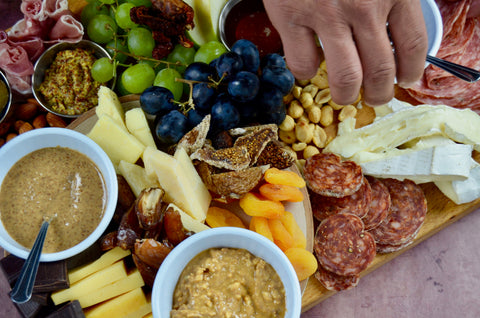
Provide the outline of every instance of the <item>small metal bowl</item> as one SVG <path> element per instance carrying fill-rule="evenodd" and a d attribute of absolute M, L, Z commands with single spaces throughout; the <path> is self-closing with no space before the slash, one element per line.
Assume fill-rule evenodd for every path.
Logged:
<path fill-rule="evenodd" d="M 7 95 L 7 100 L 5 104 L 4 105 L 0 105 L 0 123 L 6 118 L 11 106 L 12 102 L 12 92 L 8 81 L 5 75 L 1 69 L 0 71 L 0 81 L 4 83 L 6 87 L 8 96 Z"/>
<path fill-rule="evenodd" d="M 62 42 L 54 45 L 47 49 L 38 59 L 34 66 L 34 72 L 32 76 L 32 90 L 35 98 L 43 108 L 50 112 L 63 117 L 70 118 L 75 118 L 80 116 L 82 114 L 70 115 L 59 113 L 51 109 L 49 105 L 47 104 L 43 95 L 39 90 L 40 85 L 44 80 L 46 70 L 50 67 L 56 56 L 60 51 L 71 50 L 77 48 L 81 48 L 86 50 L 93 51 L 94 55 L 97 59 L 104 57 L 111 58 L 110 54 L 101 46 L 91 41 L 86 40 L 82 40 L 77 43 L 72 43 Z M 113 88 L 115 84 L 115 77 L 107 85 L 111 88 Z"/>

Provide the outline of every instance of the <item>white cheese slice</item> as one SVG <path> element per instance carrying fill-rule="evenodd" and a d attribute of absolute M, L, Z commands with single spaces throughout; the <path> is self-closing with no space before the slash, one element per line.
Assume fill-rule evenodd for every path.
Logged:
<path fill-rule="evenodd" d="M 204 230 L 210 229 L 210 227 L 203 223 L 193 218 L 189 215 L 180 209 L 179 207 L 172 203 L 170 203 L 167 207 L 167 209 L 172 208 L 177 211 L 179 212 L 181 219 L 182 224 L 185 229 L 196 233 L 200 232 Z"/>
<path fill-rule="evenodd" d="M 469 161 L 471 165 L 471 170 L 469 175 L 466 180 L 445 181 L 438 181 L 434 183 L 440 190 L 444 194 L 454 202 L 457 204 L 461 204 L 470 202 L 475 200 L 480 197 L 480 165 L 472 159 Z"/>
<path fill-rule="evenodd" d="M 152 147 L 147 147 L 143 154 L 143 158 L 146 174 L 151 175 L 155 172 L 161 187 L 166 191 L 165 201 L 176 205 L 192 217 L 201 222 L 205 220 L 207 211 L 211 200 L 210 195 L 204 184 L 205 189 L 201 189 L 201 187 L 196 179 L 200 178 L 196 172 L 191 161 L 179 161 L 170 155 Z M 192 174 L 192 168 L 195 174 Z"/>
<path fill-rule="evenodd" d="M 98 93 L 98 105 L 95 111 L 99 118 L 103 113 L 109 115 L 112 119 L 116 121 L 118 125 L 126 130 L 125 121 L 125 116 L 123 108 L 115 92 L 109 88 L 105 86 L 100 86 Z"/>
<path fill-rule="evenodd" d="M 471 166 L 470 162 L 472 150 L 472 145 L 455 144 L 419 149 L 391 150 L 382 154 L 376 153 L 370 156 L 366 155 L 361 158 L 357 154 L 354 160 L 362 166 L 362 170 L 366 175 L 370 175 L 381 178 L 409 179 L 417 183 L 424 183 L 433 181 L 464 180 L 469 176 Z M 376 157 L 378 158 L 364 162 L 358 162 L 362 159 L 371 159 Z"/>
<path fill-rule="evenodd" d="M 406 107 L 378 119 L 371 124 L 355 130 L 351 133 L 338 136 L 327 145 L 325 149 L 326 152 L 333 152 L 338 154 L 345 158 L 349 158 L 359 151 L 380 152 L 399 146 L 417 138 L 434 135 L 441 133 L 458 142 L 472 144 L 476 150 L 480 143 L 480 116 L 467 108 L 462 110 L 451 107 L 439 105 L 421 105 L 414 107 Z"/>

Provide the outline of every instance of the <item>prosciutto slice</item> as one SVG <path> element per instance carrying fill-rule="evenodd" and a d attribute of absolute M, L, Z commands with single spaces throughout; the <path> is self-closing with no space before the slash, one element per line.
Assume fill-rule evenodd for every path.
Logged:
<path fill-rule="evenodd" d="M 437 57 L 475 69 L 480 70 L 480 18 L 467 18 L 468 11 L 470 7 L 471 0 L 453 2 L 444 0 L 436 0 L 442 15 L 444 27 L 444 33 L 442 41 Z M 423 77 L 415 86 L 406 91 L 419 102 L 436 105 L 442 104 L 460 108 L 470 108 L 480 114 L 480 83 L 470 83 L 463 81 L 444 71 L 436 67 L 429 65 L 425 70 Z"/>
<path fill-rule="evenodd" d="M 84 29 L 81 23 L 72 16 L 68 6 L 68 0 L 22 0 L 20 8 L 25 17 L 18 21 L 7 33 L 3 31 L 0 32 L 0 66 L 5 72 L 12 88 L 22 94 L 27 94 L 31 93 L 31 76 L 33 73 L 33 64 L 43 52 L 46 45 L 50 45 L 64 41 L 72 43 L 76 43 L 82 39 L 84 33 Z"/>

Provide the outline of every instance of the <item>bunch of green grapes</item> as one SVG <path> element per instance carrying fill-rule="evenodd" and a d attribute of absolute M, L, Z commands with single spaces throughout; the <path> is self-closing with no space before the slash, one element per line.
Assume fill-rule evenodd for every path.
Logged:
<path fill-rule="evenodd" d="M 88 4 L 84 8 L 81 15 L 81 20 L 86 30 L 88 37 L 93 41 L 104 46 L 111 55 L 113 59 L 104 58 L 98 59 L 94 64 L 92 70 L 92 77 L 99 82 L 106 83 L 117 74 L 116 90 L 119 95 L 134 94 L 140 94 L 147 88 L 153 85 L 168 88 L 174 95 L 175 100 L 179 101 L 183 95 L 184 91 L 188 86 L 175 79 L 182 78 L 183 72 L 188 65 L 195 61 L 209 62 L 225 52 L 226 48 L 219 41 L 213 41 L 199 48 L 186 48 L 178 43 L 174 49 L 164 61 L 159 61 L 152 58 L 152 52 L 155 46 L 155 41 L 152 36 L 152 32 L 147 26 L 135 24 L 130 17 L 130 10 L 137 6 L 144 6 L 149 7 L 153 4 L 148 0 L 87 0 Z"/>

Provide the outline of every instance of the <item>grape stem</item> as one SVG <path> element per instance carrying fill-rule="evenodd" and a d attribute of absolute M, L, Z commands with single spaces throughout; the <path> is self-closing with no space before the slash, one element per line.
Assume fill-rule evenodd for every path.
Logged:
<path fill-rule="evenodd" d="M 155 63 L 155 67 L 159 66 L 161 64 L 165 64 L 169 67 L 173 65 L 176 66 L 186 66 L 188 65 L 178 62 L 170 62 L 162 60 L 158 60 L 153 58 L 150 58 L 133 54 L 129 52 L 122 51 L 110 46 L 106 46 L 106 48 L 108 48 L 114 51 L 116 56 L 116 54 L 121 53 L 127 56 L 135 58 L 137 60 L 141 60 L 150 61 Z M 130 66 L 131 64 L 130 65 L 120 64 L 123 66 Z"/>

